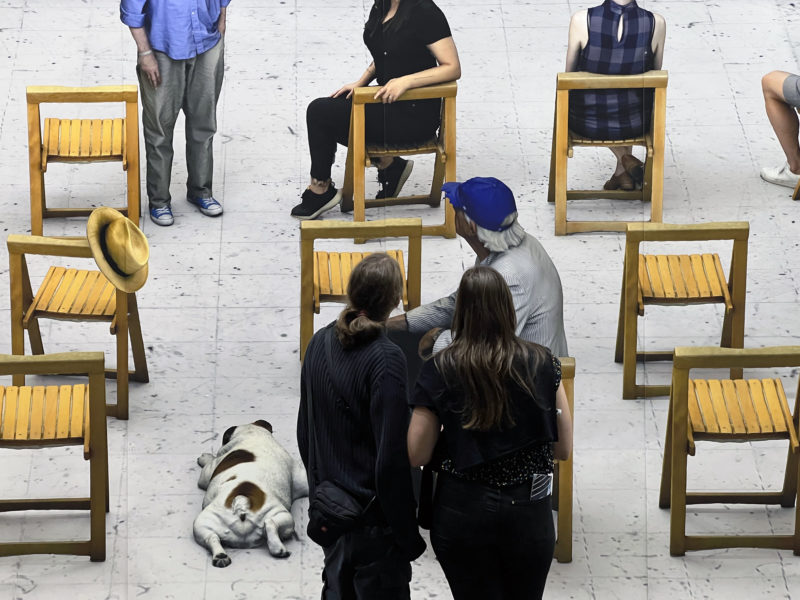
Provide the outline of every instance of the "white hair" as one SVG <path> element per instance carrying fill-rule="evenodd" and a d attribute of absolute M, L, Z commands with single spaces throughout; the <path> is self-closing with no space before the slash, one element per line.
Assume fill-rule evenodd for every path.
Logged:
<path fill-rule="evenodd" d="M 493 231 L 482 227 L 472 221 L 465 212 L 464 215 L 469 223 L 473 223 L 476 228 L 476 234 L 479 240 L 489 252 L 503 252 L 508 250 L 521 244 L 525 238 L 526 232 L 516 219 L 518 214 L 515 210 L 507 216 L 501 223 L 501 227 L 506 227 L 506 229 L 499 231 Z"/>

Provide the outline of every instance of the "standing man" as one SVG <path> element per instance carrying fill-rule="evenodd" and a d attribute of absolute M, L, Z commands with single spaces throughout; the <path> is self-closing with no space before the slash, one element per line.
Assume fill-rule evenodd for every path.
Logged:
<path fill-rule="evenodd" d="M 174 222 L 169 191 L 173 153 L 173 131 L 180 109 L 184 112 L 186 133 L 187 201 L 195 205 L 206 216 L 222 215 L 223 207 L 212 195 L 213 161 L 213 137 L 216 131 L 216 107 L 223 80 L 226 9 L 231 0 L 120 0 L 121 22 L 129 26 L 138 50 L 137 70 L 142 100 L 142 115 L 147 161 L 146 184 L 151 220 L 158 225 L 169 226 Z"/>

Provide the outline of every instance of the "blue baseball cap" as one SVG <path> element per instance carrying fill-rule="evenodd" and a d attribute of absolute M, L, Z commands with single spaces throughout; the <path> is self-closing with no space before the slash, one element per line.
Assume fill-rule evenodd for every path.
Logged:
<path fill-rule="evenodd" d="M 513 193 L 502 181 L 492 177 L 474 177 L 462 183 L 456 182 L 445 183 L 442 187 L 442 191 L 455 209 L 463 210 L 471 221 L 485 229 L 493 231 L 502 231 L 508 228 L 501 225 L 508 216 L 517 210 Z"/>

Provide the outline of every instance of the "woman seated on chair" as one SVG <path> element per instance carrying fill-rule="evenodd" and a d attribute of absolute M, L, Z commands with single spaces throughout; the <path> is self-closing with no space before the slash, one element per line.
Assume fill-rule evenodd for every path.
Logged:
<path fill-rule="evenodd" d="M 555 537 L 551 508 L 552 459 L 568 459 L 573 442 L 567 396 L 561 383 L 560 362 L 543 346 L 525 341 L 515 335 L 515 312 L 511 294 L 503 277 L 491 267 L 477 266 L 465 271 L 458 290 L 452 328 L 454 341 L 422 366 L 411 403 L 414 407 L 408 431 L 408 447 L 411 466 L 429 465 L 440 472 L 432 514 L 431 543 L 456 600 L 533 600 L 541 598 L 553 556 Z"/>
<path fill-rule="evenodd" d="M 457 51 L 445 16 L 432 0 L 375 0 L 364 29 L 363 39 L 374 60 L 358 80 L 344 85 L 330 96 L 312 101 L 307 110 L 307 127 L 311 159 L 310 184 L 301 196 L 302 202 L 292 209 L 291 214 L 300 219 L 313 219 L 340 203 L 341 191 L 336 189 L 330 177 L 338 143 L 346 146 L 348 142 L 352 95 L 355 88 L 366 86 L 375 79 L 380 86 L 375 95 L 383 104 L 368 104 L 365 108 L 365 135 L 367 143 L 408 144 L 424 141 L 434 136 L 439 126 L 441 101 L 394 102 L 409 89 L 457 80 L 461 74 Z M 411 171 L 414 161 L 387 157 L 375 161 L 381 188 L 377 198 L 397 196 Z"/>
<path fill-rule="evenodd" d="M 570 21 L 566 66 L 566 71 L 582 71 L 611 75 L 641 74 L 647 71 L 661 68 L 663 56 L 666 24 L 663 17 L 639 7 L 635 0 L 605 0 L 602 5 L 576 12 Z M 649 130 L 652 110 L 652 92 L 639 89 L 570 91 L 569 126 L 577 135 L 596 140 L 621 140 L 640 137 Z M 644 171 L 642 162 L 633 155 L 631 146 L 609 147 L 618 160 L 613 176 L 603 185 L 606 190 L 632 190 L 643 182 Z"/>

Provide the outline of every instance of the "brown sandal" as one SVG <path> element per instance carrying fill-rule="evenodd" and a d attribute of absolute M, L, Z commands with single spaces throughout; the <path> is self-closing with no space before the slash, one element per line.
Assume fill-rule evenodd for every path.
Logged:
<path fill-rule="evenodd" d="M 644 166 L 642 161 L 632 155 L 627 155 L 622 157 L 622 165 L 626 172 L 637 186 L 641 186 L 644 181 Z"/>
<path fill-rule="evenodd" d="M 635 184 L 629 173 L 624 172 L 619 175 L 614 175 L 604 184 L 603 189 L 606 190 L 616 190 L 631 191 L 635 189 Z"/>

